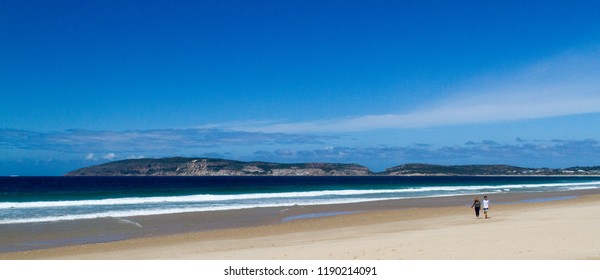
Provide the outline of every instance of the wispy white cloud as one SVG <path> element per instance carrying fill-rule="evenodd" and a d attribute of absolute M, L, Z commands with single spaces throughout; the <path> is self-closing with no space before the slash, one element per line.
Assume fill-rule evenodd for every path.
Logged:
<path fill-rule="evenodd" d="M 224 125 L 233 129 L 249 131 L 292 133 L 337 132 L 352 132 L 379 129 L 409 128 L 507 121 L 515 121 L 529 119 L 544 118 L 600 112 L 600 51 L 588 51 L 577 53 L 568 53 L 537 63 L 513 73 L 494 74 L 477 78 L 454 88 L 445 98 L 430 101 L 411 111 L 389 114 L 378 114 L 302 122 L 286 123 L 245 123 Z"/>
<path fill-rule="evenodd" d="M 175 154 L 187 149 L 208 150 L 212 148 L 237 147 L 245 147 L 259 145 L 318 144 L 335 137 L 329 137 L 299 134 L 268 133 L 256 132 L 247 132 L 213 129 L 173 129 L 151 130 L 109 131 L 74 130 L 47 132 L 40 132 L 11 129 L 0 129 L 0 151 L 14 149 L 52 151 L 64 153 L 70 153 L 85 154 L 85 160 L 110 159 L 115 159 L 118 154 L 125 157 L 147 153 L 156 154 Z M 105 154 L 100 157 L 95 154 Z"/>
<path fill-rule="evenodd" d="M 126 157 L 128 158 L 126 159 L 142 159 L 147 157 L 144 155 L 130 155 Z"/>
<path fill-rule="evenodd" d="M 113 160 L 117 158 L 117 155 L 114 153 L 108 153 L 102 157 L 103 159 L 108 160 Z"/>

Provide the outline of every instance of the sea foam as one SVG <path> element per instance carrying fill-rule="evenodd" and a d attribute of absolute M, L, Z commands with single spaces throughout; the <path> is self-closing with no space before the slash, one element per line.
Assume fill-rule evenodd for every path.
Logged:
<path fill-rule="evenodd" d="M 0 224 L 51 222 L 65 220 L 94 219 L 109 217 L 117 218 L 137 216 L 244 209 L 262 207 L 290 207 L 296 205 L 316 205 L 341 204 L 411 198 L 440 197 L 500 192 L 524 192 L 580 190 L 600 188 L 600 180 L 589 182 L 565 182 L 510 184 L 452 185 L 402 186 L 395 187 L 375 184 L 371 187 L 363 185 L 359 188 L 348 185 L 346 189 L 321 190 L 232 194 L 205 194 L 165 196 L 109 198 L 99 199 L 17 202 L 0 202 Z"/>

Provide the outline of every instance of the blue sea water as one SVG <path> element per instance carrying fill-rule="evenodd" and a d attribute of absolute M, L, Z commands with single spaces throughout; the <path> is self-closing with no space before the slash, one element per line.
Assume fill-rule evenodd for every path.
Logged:
<path fill-rule="evenodd" d="M 448 177 L 441 176 L 405 177 L 372 177 L 0 177 L 0 224 L 34 223 L 112 217 L 123 217 L 204 211 L 211 211 L 281 206 L 338 204 L 396 199 L 520 192 L 539 192 L 562 191 L 600 188 L 600 178 L 596 177 Z"/>

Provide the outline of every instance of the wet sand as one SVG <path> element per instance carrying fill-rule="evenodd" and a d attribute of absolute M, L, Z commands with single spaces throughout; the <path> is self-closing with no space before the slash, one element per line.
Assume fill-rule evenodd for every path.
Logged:
<path fill-rule="evenodd" d="M 450 197 L 396 200 L 352 204 L 317 206 L 297 206 L 281 208 L 261 208 L 242 210 L 132 217 L 125 219 L 101 219 L 40 225 L 4 227 L 1 233 L 3 246 L 13 243 L 18 252 L 0 254 L 0 259 L 261 259 L 508 259 L 600 259 L 600 220 L 594 216 L 600 211 L 600 190 L 582 190 L 577 191 L 550 193 L 493 194 L 490 219 L 476 219 L 470 205 L 473 197 Z M 22 250 L 38 244 L 51 248 L 40 250 Z M 74 241 L 84 245 L 72 245 Z"/>

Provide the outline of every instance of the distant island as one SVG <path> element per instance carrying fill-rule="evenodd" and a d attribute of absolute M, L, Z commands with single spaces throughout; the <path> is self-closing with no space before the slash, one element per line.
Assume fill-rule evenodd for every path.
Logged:
<path fill-rule="evenodd" d="M 449 166 L 428 164 L 404 164 L 389 168 L 381 172 L 373 172 L 364 166 L 356 164 L 328 163 L 295 163 L 291 164 L 253 161 L 249 162 L 209 158 L 195 158 L 175 157 L 156 159 L 134 159 L 117 161 L 83 168 L 69 172 L 64 176 L 527 176 L 540 175 L 589 176 L 600 175 L 600 166 L 586 167 L 552 168 L 528 168 L 506 165 L 453 165 Z"/>

